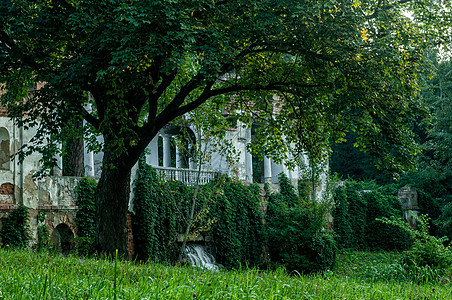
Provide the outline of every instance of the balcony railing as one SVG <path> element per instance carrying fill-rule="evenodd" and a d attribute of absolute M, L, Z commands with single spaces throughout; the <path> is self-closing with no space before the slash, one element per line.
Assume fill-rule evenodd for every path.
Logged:
<path fill-rule="evenodd" d="M 199 183 L 201 185 L 206 184 L 215 178 L 217 172 L 209 171 L 200 171 L 193 169 L 187 169 L 168 167 L 161 167 L 153 166 L 157 171 L 159 175 L 169 180 L 177 180 L 183 182 L 188 185 L 195 185 L 197 181 L 198 175 L 199 171 Z"/>

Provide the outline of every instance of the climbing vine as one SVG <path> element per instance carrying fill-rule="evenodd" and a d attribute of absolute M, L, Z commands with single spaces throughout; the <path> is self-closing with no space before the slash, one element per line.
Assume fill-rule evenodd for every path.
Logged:
<path fill-rule="evenodd" d="M 46 224 L 45 223 L 46 213 L 41 211 L 39 211 L 37 217 L 38 224 L 37 231 L 37 238 L 38 240 L 36 246 L 36 250 L 40 251 L 46 249 L 50 246 L 50 233 L 48 228 Z"/>
<path fill-rule="evenodd" d="M 25 206 L 21 205 L 18 208 L 12 211 L 7 218 L 2 218 L 2 227 L 0 230 L 0 237 L 3 247 L 8 246 L 12 247 L 25 248 L 30 240 L 30 230 L 28 220 L 29 217 L 28 210 Z"/>
<path fill-rule="evenodd" d="M 135 196 L 133 202 L 134 203 L 133 232 L 136 258 L 143 261 L 150 260 L 158 262 L 174 262 L 177 251 L 177 246 L 176 242 L 177 236 L 176 224 L 177 220 L 177 214 L 169 196 L 164 188 L 161 180 L 154 169 L 145 163 L 144 159 L 140 159 L 139 164 L 138 176 L 135 183 Z M 182 192 L 177 190 L 167 191 L 173 193 Z"/>
<path fill-rule="evenodd" d="M 268 208 L 266 216 L 266 231 L 271 261 L 283 265 L 290 271 L 296 271 L 302 273 L 309 273 L 333 268 L 335 262 L 336 244 L 331 233 L 326 228 L 326 217 L 331 208 L 327 202 L 312 201 L 309 197 L 305 198 L 296 195 L 293 186 L 290 185 L 287 177 L 283 173 L 280 177 L 280 193 L 271 193 L 268 198 Z"/>
<path fill-rule="evenodd" d="M 201 234 L 212 237 L 211 247 L 214 251 L 218 263 L 229 268 L 237 267 L 241 264 L 255 265 L 260 262 L 262 251 L 262 215 L 259 208 L 260 202 L 258 186 L 247 187 L 242 184 L 220 176 L 213 181 L 199 188 L 195 209 L 196 213 L 190 232 L 191 237 Z M 162 262 L 175 262 L 177 258 L 178 247 L 177 236 L 183 236 L 191 209 L 193 193 L 196 187 L 188 186 L 181 182 L 162 180 L 154 169 L 141 160 L 135 188 L 133 228 L 134 235 L 135 251 L 138 259 Z"/>
<path fill-rule="evenodd" d="M 231 268 L 235 268 L 242 264 L 246 263 L 250 266 L 255 266 L 261 262 L 263 247 L 263 232 L 262 213 L 260 209 L 260 191 L 257 185 L 244 186 L 244 184 L 227 179 L 223 185 L 224 194 L 218 196 L 212 209 L 212 215 L 218 220 L 212 227 L 212 233 L 215 243 L 217 261 L 227 267 Z"/>
<path fill-rule="evenodd" d="M 391 228 L 389 225 L 376 221 L 377 218 L 387 218 L 394 217 L 398 219 L 402 219 L 402 212 L 401 205 L 397 197 L 386 195 L 376 191 L 366 190 L 361 184 L 352 181 L 346 182 L 346 186 L 337 188 L 334 195 L 335 207 L 333 211 L 334 225 L 334 230 L 337 235 L 338 245 L 342 248 L 348 248 L 356 250 L 384 250 L 405 249 L 409 246 L 410 240 L 406 233 L 396 228 Z"/>
<path fill-rule="evenodd" d="M 95 192 L 97 185 L 97 181 L 88 177 L 83 177 L 80 181 L 76 188 L 76 205 L 78 206 L 78 210 L 75 219 L 77 226 L 77 231 L 78 239 L 77 246 L 78 250 L 84 254 L 89 254 L 93 250 L 92 248 L 94 243 L 95 233 L 95 215 L 96 211 L 95 198 Z"/>
<path fill-rule="evenodd" d="M 349 204 L 347 201 L 347 196 L 345 187 L 341 186 L 336 189 L 334 193 L 335 205 L 334 209 L 332 213 L 334 222 L 334 228 L 335 232 L 338 237 L 338 248 L 352 248 L 353 245 L 351 241 L 351 237 L 352 233 L 350 217 L 349 210 Z"/>

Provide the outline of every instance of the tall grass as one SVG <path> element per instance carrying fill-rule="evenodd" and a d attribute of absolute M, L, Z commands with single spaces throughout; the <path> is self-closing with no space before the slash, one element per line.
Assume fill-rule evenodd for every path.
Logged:
<path fill-rule="evenodd" d="M 114 260 L 87 259 L 75 257 L 25 251 L 0 249 L 0 299 L 208 299 L 450 299 L 452 292 L 452 284 L 417 284 L 410 282 L 382 281 L 356 277 L 340 266 L 339 273 L 331 272 L 308 276 L 289 276 L 282 268 L 275 271 L 244 270 L 230 271 L 221 270 L 211 271 L 188 267 L 175 267 L 156 264 L 138 264 Z"/>

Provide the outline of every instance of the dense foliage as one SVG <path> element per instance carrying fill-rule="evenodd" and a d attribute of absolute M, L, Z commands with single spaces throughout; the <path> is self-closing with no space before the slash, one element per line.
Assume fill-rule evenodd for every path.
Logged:
<path fill-rule="evenodd" d="M 90 252 L 93 250 L 95 234 L 95 213 L 96 209 L 95 202 L 95 191 L 97 186 L 97 182 L 93 178 L 83 177 L 78 184 L 75 190 L 76 194 L 76 204 L 78 207 L 77 213 L 75 217 L 75 222 L 77 225 L 77 230 L 78 242 L 77 246 L 79 251 Z"/>
<path fill-rule="evenodd" d="M 298 195 L 286 176 L 282 175 L 280 179 L 281 188 L 279 193 L 270 193 L 265 227 L 263 221 L 261 191 L 257 185 L 246 186 L 239 182 L 220 176 L 208 184 L 199 187 L 195 206 L 196 216 L 194 224 L 189 233 L 190 238 L 199 235 L 212 238 L 212 242 L 208 243 L 215 256 L 217 263 L 229 268 L 238 268 L 245 265 L 249 267 L 258 266 L 265 262 L 264 256 L 264 246 L 267 245 L 271 262 L 284 265 L 288 270 L 309 273 L 333 268 L 335 259 L 336 245 L 331 233 L 325 230 L 328 205 L 303 198 Z M 133 229 L 136 254 L 139 259 L 161 262 L 176 262 L 179 244 L 176 242 L 185 230 L 196 186 L 189 186 L 177 181 L 169 182 L 159 177 L 156 171 L 141 160 L 135 191 Z"/>
<path fill-rule="evenodd" d="M 260 0 L 135 1 L 91 0 L 62 1 L 10 0 L 1 2 L 0 17 L 0 79 L 7 91 L 1 98 L 20 127 L 32 127 L 38 124 L 35 139 L 21 148 L 20 158 L 36 150 L 41 151 L 45 166 L 52 167 L 54 154 L 67 135 L 90 136 L 93 142 L 96 135 L 103 135 L 103 171 L 96 194 L 97 207 L 96 242 L 104 251 L 112 253 L 117 249 L 124 255 L 127 250 L 126 219 L 131 169 L 154 136 L 169 122 L 211 100 L 217 112 L 222 113 L 232 94 L 235 100 L 228 111 L 250 112 L 236 117 L 249 124 L 256 118 L 265 124 L 257 132 L 251 147 L 278 161 L 287 154 L 289 146 L 283 137 L 294 143 L 298 154 L 306 150 L 314 161 L 329 152 L 330 140 L 343 141 L 347 130 L 358 134 L 356 144 L 378 158 L 380 165 L 395 169 L 410 167 L 418 150 L 409 127 L 412 116 L 424 116 L 426 111 L 415 97 L 419 89 L 419 73 L 429 68 L 429 62 L 424 55 L 431 44 L 441 41 L 450 23 L 450 2 L 424 0 L 352 1 L 322 0 L 290 1 Z M 83 128 L 75 125 L 81 117 L 90 125 Z M 406 11 L 412 12 L 411 18 L 406 17 Z M 40 88 L 28 91 L 38 83 Z M 85 109 L 90 103 L 94 110 Z"/>
<path fill-rule="evenodd" d="M 2 218 L 2 227 L 0 230 L 0 240 L 3 246 L 3 247 L 8 246 L 21 248 L 25 248 L 28 244 L 30 237 L 29 219 L 28 208 L 22 205 L 20 205 L 15 209 L 10 212 L 8 218 Z"/>
<path fill-rule="evenodd" d="M 137 264 L 121 260 L 116 264 L 110 260 L 81 258 L 74 256 L 64 256 L 26 251 L 0 249 L 0 284 L 4 299 L 142 299 L 305 299 L 327 300 L 336 299 L 380 299 L 419 300 L 424 299 L 449 300 L 452 286 L 450 277 L 445 276 L 440 280 L 416 280 L 397 270 L 398 253 L 360 253 L 352 252 L 339 255 L 337 270 L 306 276 L 290 276 L 282 269 L 264 271 L 253 269 L 213 271 L 196 268 L 176 267 L 163 264 Z M 417 279 L 428 278 L 424 273 L 417 273 Z"/>
<path fill-rule="evenodd" d="M 200 234 L 209 236 L 213 238 L 212 248 L 215 253 L 217 262 L 228 268 L 238 267 L 246 264 L 253 266 L 261 263 L 262 245 L 262 214 L 260 208 L 260 192 L 257 186 L 246 187 L 242 184 L 229 179 L 217 178 L 216 180 L 199 188 L 195 205 L 196 216 L 193 225 L 190 229 L 189 236 L 194 237 Z M 140 168 L 135 190 L 133 228 L 136 253 L 138 258 L 142 260 L 151 260 L 161 262 L 175 262 L 177 258 L 178 247 L 177 240 L 178 235 L 183 235 L 190 212 L 193 198 L 196 187 L 186 185 L 179 181 L 169 182 L 159 177 L 154 169 L 140 160 Z"/>
<path fill-rule="evenodd" d="M 133 200 L 133 208 L 134 212 L 133 221 L 133 233 L 136 257 L 140 260 L 149 260 L 157 262 L 175 262 L 178 249 L 176 242 L 177 234 L 181 232 L 177 230 L 178 213 L 175 206 L 173 199 L 180 201 L 182 196 L 186 194 L 179 190 L 172 191 L 166 189 L 167 187 L 158 176 L 156 171 L 142 160 L 140 160 L 138 175 L 135 185 L 135 196 Z"/>
<path fill-rule="evenodd" d="M 223 190 L 224 194 L 217 197 L 212 207 L 212 215 L 217 222 L 212 226 L 212 234 L 215 240 L 216 256 L 217 261 L 225 266 L 238 268 L 241 265 L 255 266 L 262 263 L 263 247 L 263 219 L 261 207 L 260 188 L 256 185 L 246 186 L 241 183 L 229 179 L 224 182 Z"/>
<path fill-rule="evenodd" d="M 399 189 L 404 186 L 410 186 L 416 188 L 419 206 L 422 214 L 427 214 L 433 221 L 430 225 L 430 234 L 452 238 L 452 227 L 450 222 L 452 214 L 452 166 L 450 153 L 452 153 L 452 129 L 451 125 L 452 97 L 452 74 L 451 69 L 452 61 L 447 51 L 441 56 L 436 53 L 432 54 L 435 69 L 434 76 L 427 78 L 420 94 L 420 101 L 429 106 L 434 122 L 426 128 L 418 118 L 413 118 L 410 123 L 416 135 L 416 139 L 422 146 L 424 150 L 417 160 L 417 171 L 403 174 L 395 174 L 378 172 L 367 154 L 360 153 L 357 148 L 353 146 L 353 140 L 335 146 L 330 165 L 333 172 L 337 172 L 342 178 L 350 177 L 357 180 L 369 179 L 374 180 L 380 184 L 379 190 L 386 195 L 396 196 Z M 395 175 L 398 180 L 392 180 Z"/>
<path fill-rule="evenodd" d="M 451 247 L 452 243 L 446 246 L 447 237 L 438 238 L 429 234 L 430 218 L 426 215 L 422 215 L 420 216 L 415 216 L 416 224 L 417 225 L 415 229 L 411 228 L 407 223 L 393 217 L 380 219 L 380 221 L 385 224 L 391 225 L 406 232 L 414 241 L 414 242 L 411 248 L 403 253 L 402 260 L 402 265 L 405 270 L 410 273 L 418 274 L 425 273 L 425 271 L 430 271 L 438 278 L 451 273 L 452 269 L 452 254 Z M 422 280 L 422 278 L 413 278 L 413 280 Z"/>
<path fill-rule="evenodd" d="M 354 182 L 347 182 L 346 186 L 338 187 L 335 192 L 334 198 L 335 202 L 335 207 L 333 211 L 334 227 L 335 232 L 338 236 L 338 245 L 342 248 L 358 250 L 393 250 L 397 249 L 402 250 L 410 246 L 410 237 L 403 231 L 399 229 L 377 221 L 376 219 L 385 217 L 389 218 L 394 217 L 398 219 L 403 219 L 401 204 L 397 197 L 385 195 L 377 191 L 372 191 L 368 190 L 362 191 L 363 186 Z"/>
<path fill-rule="evenodd" d="M 336 248 L 336 244 L 331 233 L 326 230 L 326 216 L 330 208 L 326 203 L 314 201 L 304 198 L 298 197 L 293 186 L 289 182 L 288 177 L 283 174 L 280 177 L 280 193 L 270 194 L 268 202 L 268 209 L 265 217 L 266 221 L 266 231 L 270 255 L 270 259 L 274 262 L 281 263 L 290 271 L 296 271 L 302 273 L 309 273 L 333 268 L 335 262 Z"/>

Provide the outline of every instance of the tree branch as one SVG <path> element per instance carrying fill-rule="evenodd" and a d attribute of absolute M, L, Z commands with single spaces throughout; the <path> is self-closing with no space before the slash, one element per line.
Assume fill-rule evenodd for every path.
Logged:
<path fill-rule="evenodd" d="M 98 130 L 99 128 L 100 123 L 99 120 L 92 115 L 81 105 L 80 104 L 79 111 L 83 119 L 85 120 Z"/>

